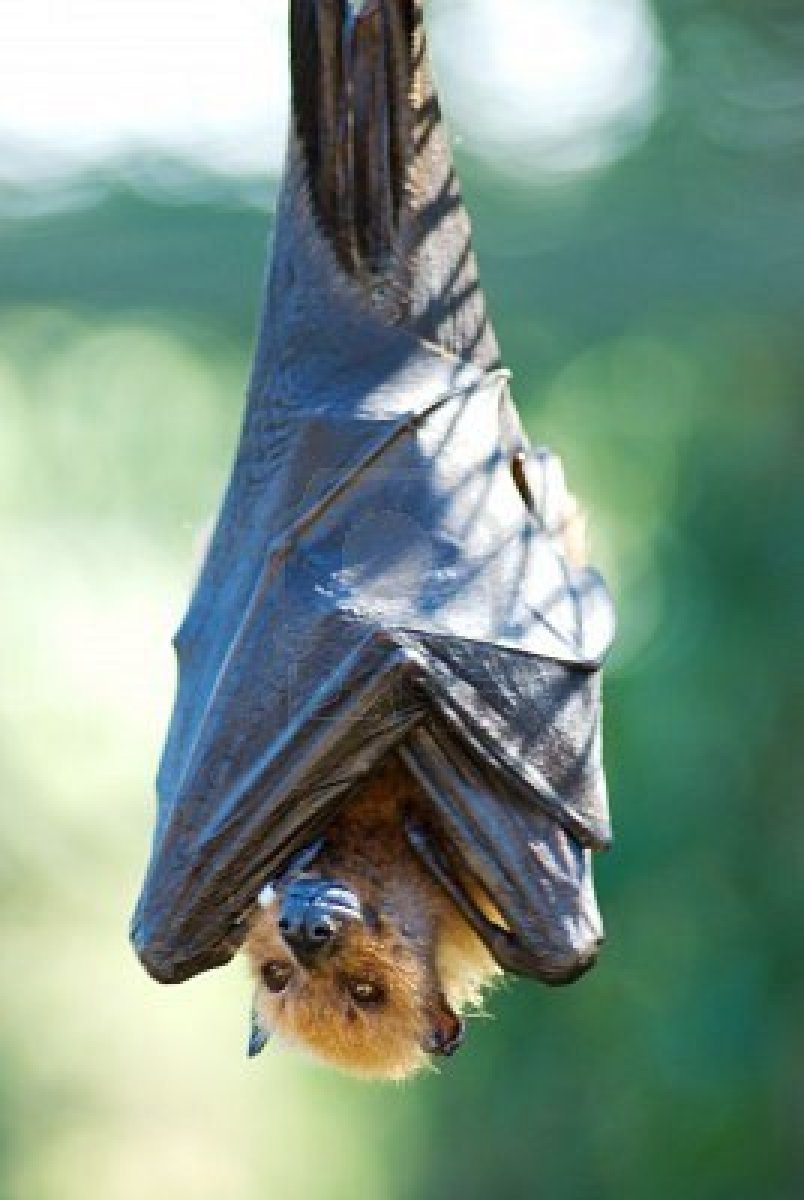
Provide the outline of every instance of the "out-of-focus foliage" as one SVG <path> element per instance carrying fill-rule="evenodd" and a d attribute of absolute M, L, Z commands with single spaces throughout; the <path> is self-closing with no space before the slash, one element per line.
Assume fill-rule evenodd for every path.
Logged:
<path fill-rule="evenodd" d="M 610 942 L 595 972 L 567 992 L 509 983 L 471 1029 L 467 1048 L 441 1073 L 404 1088 L 356 1085 L 273 1049 L 256 1065 L 244 1061 L 248 985 L 239 964 L 172 991 L 147 981 L 126 946 L 126 924 L 144 863 L 152 813 L 152 779 L 172 696 L 170 637 L 187 599 L 198 538 L 219 497 L 235 445 L 262 269 L 266 216 L 201 178 L 177 194 L 86 179 L 63 206 L 8 218 L 0 227 L 0 523 L 4 560 L 0 633 L 0 1196 L 15 1200 L 141 1200 L 144 1195 L 183 1200 L 383 1196 L 393 1200 L 504 1197 L 795 1200 L 804 1190 L 804 993 L 801 964 L 804 849 L 802 810 L 802 402 L 804 375 L 804 25 L 794 5 L 668 3 L 659 15 L 666 45 L 663 110 L 646 142 L 605 172 L 539 186 L 499 179 L 471 160 L 461 164 L 491 306 L 530 431 L 565 454 L 571 481 L 590 509 L 594 547 L 618 594 L 621 636 L 607 676 L 607 754 L 618 843 L 597 869 Z"/>

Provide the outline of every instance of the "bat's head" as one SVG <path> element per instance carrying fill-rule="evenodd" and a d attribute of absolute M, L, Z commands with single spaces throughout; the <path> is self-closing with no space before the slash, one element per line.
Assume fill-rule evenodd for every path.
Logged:
<path fill-rule="evenodd" d="M 410 787 L 409 777 L 395 769 L 378 773 L 372 785 L 331 830 L 326 841 L 301 854 L 282 876 L 262 891 L 245 946 L 256 984 L 250 1053 L 257 1053 L 272 1034 L 333 1065 L 364 1076 L 401 1079 L 437 1058 L 455 1053 L 465 1033 L 460 1009 L 478 1001 L 483 984 L 498 972 L 490 957 L 445 894 L 412 853 L 399 821 L 400 794 Z"/>
<path fill-rule="evenodd" d="M 382 902 L 376 906 L 371 884 L 335 882 L 308 873 L 269 891 L 251 925 L 247 948 L 256 982 L 252 1052 L 261 1048 L 270 1033 L 305 1049 L 328 1063 L 370 1077 L 403 1078 L 426 1064 L 433 1055 L 452 1055 L 463 1039 L 463 1022 L 444 997 L 437 974 L 432 930 L 426 910 L 412 911 L 406 887 L 386 886 Z"/>

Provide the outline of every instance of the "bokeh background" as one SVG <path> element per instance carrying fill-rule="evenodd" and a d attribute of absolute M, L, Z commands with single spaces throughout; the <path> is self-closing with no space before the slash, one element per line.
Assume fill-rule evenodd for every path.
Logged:
<path fill-rule="evenodd" d="M 234 452 L 286 120 L 284 2 L 4 0 L 0 69 L 0 1171 L 1 1200 L 241 1200 L 351 1197 L 594 1200 L 796 1200 L 804 1194 L 804 822 L 802 818 L 802 399 L 804 364 L 804 18 L 799 0 L 431 0 L 434 49 L 492 311 L 530 433 L 559 450 L 590 513 L 594 547 L 619 599 L 620 637 L 606 676 L 607 755 L 617 842 L 597 871 L 610 942 L 596 971 L 566 992 L 508 983 L 453 1063 L 409 1086 L 358 1085 L 274 1049 L 251 1065 L 244 1058 L 249 987 L 240 963 L 170 991 L 147 980 L 127 946 L 127 924 L 148 849 L 156 763 L 173 693 L 170 638 L 187 600 L 199 532 L 215 509 Z"/>

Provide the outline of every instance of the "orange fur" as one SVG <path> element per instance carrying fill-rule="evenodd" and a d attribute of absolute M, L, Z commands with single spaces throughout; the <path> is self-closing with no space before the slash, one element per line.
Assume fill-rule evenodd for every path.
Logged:
<path fill-rule="evenodd" d="M 403 1078 L 429 1061 L 422 1045 L 444 1001 L 456 1012 L 479 1000 L 483 985 L 499 973 L 492 959 L 445 894 L 410 850 L 402 828 L 401 814 L 422 803 L 415 782 L 395 758 L 378 770 L 327 831 L 327 844 L 310 873 L 326 875 L 353 889 L 364 907 L 377 914 L 374 929 L 361 922 L 348 925 L 336 952 L 309 972 L 296 962 L 277 929 L 278 899 L 253 917 L 246 946 L 257 986 L 255 1008 L 265 1027 L 289 1042 L 306 1047 L 325 1062 L 368 1076 Z M 376 1009 L 362 1010 L 352 1002 L 343 984 L 347 979 L 368 979 L 382 986 L 387 1001 Z M 260 983 L 260 969 L 267 960 L 293 965 L 293 974 L 286 990 L 277 996 Z"/>

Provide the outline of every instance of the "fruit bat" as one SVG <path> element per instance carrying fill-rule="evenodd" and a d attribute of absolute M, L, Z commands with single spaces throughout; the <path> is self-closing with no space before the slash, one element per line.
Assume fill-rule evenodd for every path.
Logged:
<path fill-rule="evenodd" d="M 601 752 L 599 669 L 613 637 L 612 604 L 599 574 L 567 557 L 560 465 L 548 451 L 530 447 L 516 413 L 479 283 L 470 230 L 426 53 L 421 0 L 290 0 L 292 115 L 286 166 L 277 207 L 273 249 L 236 462 L 187 614 L 176 635 L 178 690 L 158 776 L 158 804 L 150 859 L 132 924 L 133 944 L 148 973 L 161 982 L 177 982 L 227 962 L 241 945 L 263 889 L 312 856 L 335 821 L 347 819 L 355 795 L 393 758 L 405 766 L 426 804 L 404 833 L 423 870 L 503 969 L 556 985 L 574 979 L 594 962 L 603 934 L 592 881 L 591 853 L 609 846 L 610 830 Z M 330 923 L 358 917 L 348 895 L 309 887 L 285 920 L 313 937 Z"/>

